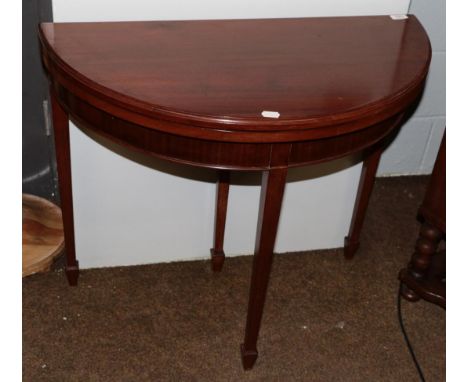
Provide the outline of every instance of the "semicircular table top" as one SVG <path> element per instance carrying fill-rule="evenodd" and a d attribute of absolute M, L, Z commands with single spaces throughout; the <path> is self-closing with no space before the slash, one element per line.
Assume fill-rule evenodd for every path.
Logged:
<path fill-rule="evenodd" d="M 424 29 L 413 15 L 397 21 L 388 16 L 245 20 L 109 22 L 97 23 L 43 23 L 40 28 L 40 39 L 49 59 L 66 75 L 102 99 L 144 115 L 187 124 L 217 127 L 228 124 L 231 129 L 264 129 L 269 130 L 321 126 L 355 120 L 366 114 L 377 114 L 396 105 L 425 80 L 431 57 L 431 47 Z M 277 118 L 264 118 L 262 111 L 277 112 Z"/>

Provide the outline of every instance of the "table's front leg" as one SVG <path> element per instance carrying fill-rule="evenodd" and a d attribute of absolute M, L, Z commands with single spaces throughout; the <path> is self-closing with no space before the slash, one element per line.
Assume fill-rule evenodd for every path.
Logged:
<path fill-rule="evenodd" d="M 281 168 L 263 172 L 260 203 L 255 250 L 253 262 L 249 300 L 244 342 L 241 346 L 241 351 L 243 366 L 245 370 L 251 369 L 257 359 L 258 353 L 256 346 L 259 332 L 270 272 L 273 258 L 273 252 L 280 214 L 286 179 L 287 172 L 287 168 Z"/>
<path fill-rule="evenodd" d="M 50 94 L 52 109 L 52 115 L 54 131 L 56 156 L 62 214 L 65 241 L 66 263 L 66 274 L 69 284 L 73 286 L 77 285 L 79 270 L 78 264 L 75 253 L 74 227 L 73 214 L 72 189 L 71 172 L 70 149 L 69 124 L 68 115 L 59 103 L 56 97 L 54 89 L 51 88 Z"/>
<path fill-rule="evenodd" d="M 220 272 L 224 263 L 225 255 L 223 247 L 224 243 L 225 228 L 229 191 L 230 173 L 226 170 L 221 170 L 218 176 L 217 189 L 216 206 L 214 230 L 214 244 L 211 250 L 211 262 L 213 271 Z"/>
<path fill-rule="evenodd" d="M 344 246 L 344 254 L 346 259 L 352 259 L 354 255 L 359 247 L 359 240 L 365 216 L 375 180 L 375 176 L 377 171 L 384 145 L 380 144 L 376 147 L 372 148 L 370 152 L 365 154 L 354 208 L 348 236 L 345 237 Z"/>

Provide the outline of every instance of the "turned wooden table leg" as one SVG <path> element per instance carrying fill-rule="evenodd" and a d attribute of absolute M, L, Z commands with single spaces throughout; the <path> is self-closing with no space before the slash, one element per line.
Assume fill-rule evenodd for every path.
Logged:
<path fill-rule="evenodd" d="M 57 166 L 62 214 L 65 241 L 66 261 L 66 266 L 65 270 L 69 285 L 76 286 L 79 273 L 79 268 L 75 253 L 74 227 L 73 212 L 72 189 L 71 171 L 70 150 L 69 123 L 68 115 L 58 102 L 53 88 L 50 92 L 52 110 L 52 115 L 54 131 Z"/>
<path fill-rule="evenodd" d="M 221 170 L 219 174 L 217 185 L 217 192 L 216 205 L 215 220 L 214 243 L 214 247 L 210 250 L 211 256 L 212 270 L 216 272 L 220 272 L 224 263 L 225 255 L 223 247 L 224 243 L 225 225 L 226 221 L 229 187 L 230 175 L 229 171 Z"/>
<path fill-rule="evenodd" d="M 287 168 L 281 168 L 263 172 L 260 206 L 257 229 L 257 233 L 255 251 L 253 262 L 248 310 L 245 332 L 244 342 L 241 346 L 241 351 L 243 366 L 245 370 L 251 369 L 256 361 L 258 354 L 256 345 L 258 337 L 271 267 L 273 258 L 273 252 L 284 191 L 287 171 Z"/>
<path fill-rule="evenodd" d="M 436 253 L 438 246 L 444 235 L 444 233 L 436 227 L 428 222 L 426 220 L 421 226 L 419 235 L 411 261 L 408 267 L 409 274 L 416 280 L 423 280 L 431 265 L 432 257 Z M 417 301 L 420 297 L 404 283 L 400 294 L 406 299 L 410 301 Z"/>
<path fill-rule="evenodd" d="M 348 236 L 345 237 L 344 244 L 344 257 L 351 260 L 359 247 L 359 239 L 364 220 L 365 215 L 373 188 L 376 173 L 382 152 L 384 146 L 380 145 L 364 157 L 362 169 L 358 189 L 350 227 Z"/>
<path fill-rule="evenodd" d="M 431 263 L 432 256 L 434 255 L 443 236 L 443 232 L 428 222 L 427 221 L 422 224 L 420 231 L 419 237 L 416 243 L 415 251 L 410 264 L 410 269 L 411 273 L 415 278 L 419 279 L 423 278 Z"/>

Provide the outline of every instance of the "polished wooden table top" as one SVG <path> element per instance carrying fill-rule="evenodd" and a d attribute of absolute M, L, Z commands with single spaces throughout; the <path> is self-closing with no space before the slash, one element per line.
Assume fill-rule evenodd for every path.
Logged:
<path fill-rule="evenodd" d="M 340 131 L 353 128 L 351 122 L 370 115 L 382 120 L 397 109 L 419 87 L 427 72 L 431 54 L 429 41 L 418 20 L 412 16 L 404 20 L 394 20 L 388 16 L 366 17 L 201 21 L 170 21 L 42 24 L 40 37 L 58 66 L 75 80 L 88 92 L 105 101 L 154 118 L 216 129 L 270 131 L 320 128 L 341 124 Z M 265 136 L 225 134 L 223 140 L 266 140 Z M 262 111 L 279 112 L 279 118 L 262 117 Z M 320 136 L 334 134 L 334 129 L 322 130 Z M 318 132 L 308 134 L 307 138 L 318 137 Z M 303 139 L 296 135 L 286 139 Z M 278 136 L 278 140 L 285 141 L 285 136 Z"/>
<path fill-rule="evenodd" d="M 359 246 L 359 237 L 380 157 L 386 142 L 398 130 L 422 93 L 431 57 L 431 47 L 424 29 L 414 15 L 399 20 L 386 16 L 360 17 L 248 20 L 179 21 L 42 24 L 39 32 L 43 62 L 49 77 L 67 259 L 66 272 L 70 285 L 77 285 L 79 269 L 74 242 L 72 183 L 70 155 L 69 119 L 125 146 L 170 161 L 220 170 L 217 190 L 214 243 L 211 251 L 213 271 L 220 271 L 225 257 L 223 247 L 229 188 L 229 172 L 233 170 L 263 170 L 258 223 L 244 340 L 240 350 L 244 369 L 252 368 L 258 356 L 257 345 L 288 168 L 331 160 L 355 153 L 363 154 L 363 166 L 348 236 L 345 240 L 344 256 L 351 259 Z"/>

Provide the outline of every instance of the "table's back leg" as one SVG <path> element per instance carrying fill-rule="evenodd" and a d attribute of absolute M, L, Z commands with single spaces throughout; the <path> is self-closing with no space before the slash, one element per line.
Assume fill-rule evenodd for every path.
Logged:
<path fill-rule="evenodd" d="M 376 173 L 383 149 L 383 144 L 378 144 L 377 147 L 372 148 L 370 152 L 365 153 L 358 189 L 350 227 L 348 236 L 345 237 L 344 244 L 344 252 L 345 258 L 350 259 L 354 257 L 354 255 L 359 247 L 359 239 L 364 220 L 365 215 L 368 205 L 373 187 Z"/>
<path fill-rule="evenodd" d="M 57 100 L 54 90 L 52 87 L 50 93 L 52 109 L 52 115 L 54 131 L 57 166 L 62 214 L 65 241 L 66 261 L 66 273 L 69 285 L 76 286 L 79 273 L 79 268 L 75 253 L 74 227 L 73 214 L 72 189 L 70 151 L 69 122 L 67 113 L 60 105 Z"/>
<path fill-rule="evenodd" d="M 281 168 L 263 172 L 259 215 L 258 219 L 256 243 L 252 271 L 248 310 L 244 342 L 241 346 L 241 351 L 243 366 L 245 370 L 251 369 L 256 361 L 258 354 L 256 345 L 258 337 L 271 267 L 273 258 L 273 252 L 279 220 L 287 173 L 287 168 Z"/>
<path fill-rule="evenodd" d="M 224 249 L 223 249 L 228 200 L 229 188 L 230 174 L 228 170 L 220 170 L 217 185 L 217 191 L 214 234 L 214 246 L 211 250 L 211 262 L 213 271 L 217 272 L 221 271 L 225 257 Z"/>

